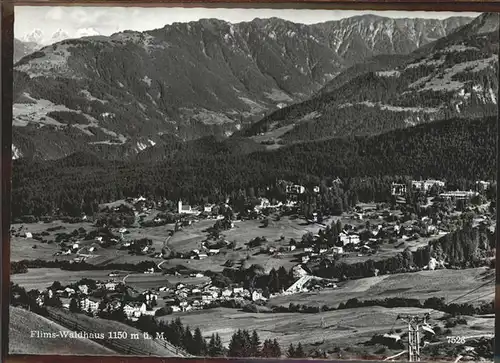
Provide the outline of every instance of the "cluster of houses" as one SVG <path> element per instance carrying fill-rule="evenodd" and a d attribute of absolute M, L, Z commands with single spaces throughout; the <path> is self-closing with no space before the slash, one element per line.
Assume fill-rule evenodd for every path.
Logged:
<path fill-rule="evenodd" d="M 51 288 L 39 291 L 39 296 L 35 299 L 39 306 L 43 306 L 47 298 L 57 297 L 61 300 L 63 309 L 71 309 L 71 301 L 75 300 L 80 310 L 84 312 L 96 315 L 102 310 L 107 311 L 112 311 L 122 307 L 124 312 L 128 318 L 134 320 L 143 315 L 154 315 L 158 309 L 155 303 L 158 299 L 158 295 L 150 291 L 146 291 L 133 301 L 123 302 L 123 297 L 122 293 L 117 291 L 118 286 L 123 285 L 112 280 L 96 283 L 96 290 L 92 291 L 88 285 L 84 284 L 78 285 L 76 289 L 68 286 L 63 289 L 55 291 Z M 107 295 L 107 298 L 97 297 Z"/>
<path fill-rule="evenodd" d="M 242 302 L 245 300 L 258 301 L 265 301 L 266 299 L 260 290 L 255 290 L 251 291 L 242 287 L 222 288 L 214 286 L 209 283 L 204 286 L 188 286 L 182 283 L 178 283 L 174 288 L 162 287 L 157 291 L 167 293 L 163 298 L 165 307 L 170 309 L 174 312 L 184 312 L 192 310 L 200 310 L 215 303 L 232 300 Z"/>
<path fill-rule="evenodd" d="M 58 297 L 62 303 L 62 307 L 69 310 L 74 299 L 81 311 L 96 315 L 101 311 L 111 312 L 122 307 L 127 318 L 133 321 L 144 315 L 154 316 L 160 308 L 173 312 L 186 312 L 192 310 L 198 310 L 206 308 L 215 303 L 232 300 L 237 301 L 251 300 L 255 302 L 267 300 L 259 289 L 251 291 L 242 287 L 222 288 L 214 286 L 210 283 L 198 286 L 192 286 L 182 283 L 177 283 L 174 288 L 165 286 L 150 290 L 143 291 L 131 301 L 124 302 L 123 290 L 126 286 L 111 279 L 109 281 L 96 283 L 96 289 L 92 290 L 87 284 L 81 284 L 76 287 L 72 285 L 56 290 L 49 288 L 45 290 L 39 290 L 39 294 L 36 300 L 39 306 L 43 306 L 48 298 Z M 203 277 L 203 274 L 193 274 L 193 277 Z"/>

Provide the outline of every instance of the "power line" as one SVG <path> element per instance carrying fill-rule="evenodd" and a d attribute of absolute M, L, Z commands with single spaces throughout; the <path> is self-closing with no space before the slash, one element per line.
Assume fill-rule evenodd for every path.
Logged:
<path fill-rule="evenodd" d="M 495 293 L 495 291 L 491 291 L 491 292 L 485 294 L 478 297 L 473 298 L 462 303 L 462 304 L 466 304 L 471 302 L 475 300 L 476 300 L 476 301 L 486 297 L 490 295 L 494 295 Z"/>
<path fill-rule="evenodd" d="M 494 282 L 494 278 L 481 285 L 472 290 L 471 290 L 463 295 L 459 296 L 459 297 L 447 302 L 447 304 L 450 304 L 472 293 L 484 287 L 485 286 L 490 284 Z"/>

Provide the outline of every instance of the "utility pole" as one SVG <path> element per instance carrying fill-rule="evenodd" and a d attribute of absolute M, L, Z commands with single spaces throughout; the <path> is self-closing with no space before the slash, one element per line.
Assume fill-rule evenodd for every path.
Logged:
<path fill-rule="evenodd" d="M 426 324 L 430 314 L 425 314 L 424 317 L 421 317 L 413 315 L 398 315 L 397 319 L 400 319 L 406 321 L 408 325 L 408 356 L 409 362 L 420 362 L 420 329 L 422 324 Z"/>

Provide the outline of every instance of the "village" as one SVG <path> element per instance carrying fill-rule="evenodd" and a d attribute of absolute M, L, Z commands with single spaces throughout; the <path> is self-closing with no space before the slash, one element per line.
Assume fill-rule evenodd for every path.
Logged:
<path fill-rule="evenodd" d="M 85 262 L 91 263 L 107 250 L 154 261 L 153 267 L 133 272 L 113 271 L 108 274 L 109 279 L 79 283 L 75 282 L 63 285 L 56 281 L 53 286 L 35 291 L 37 303 L 41 306 L 60 300 L 56 305 L 72 311 L 80 311 L 93 316 L 122 310 L 127 318 L 133 321 L 144 315 L 157 316 L 201 310 L 226 305 L 242 307 L 247 304 L 265 305 L 268 300 L 281 296 L 330 289 L 343 290 L 336 285 L 343 279 L 335 278 L 323 278 L 315 275 L 315 270 L 329 261 L 345 261 L 349 263 L 386 258 L 408 249 L 413 251 L 456 229 L 467 212 L 469 221 L 474 226 L 482 225 L 494 231 L 495 223 L 489 212 L 489 202 L 484 195 L 489 186 L 487 182 L 478 182 L 476 191 L 447 191 L 444 182 L 436 180 L 412 181 L 411 186 L 422 193 L 423 199 L 419 217 L 413 212 L 404 211 L 406 184 L 392 183 L 391 193 L 396 203 L 362 204 L 336 218 L 325 218 L 314 211 L 308 216 L 301 216 L 306 224 L 315 226 L 317 232 L 307 231 L 300 239 L 286 238 L 282 235 L 273 240 L 257 236 L 243 244 L 227 240 L 224 234 L 242 224 L 244 220 L 256 220 L 263 232 L 273 224 L 272 215 L 276 221 L 301 212 L 299 197 L 307 192 L 304 186 L 291 184 L 286 186 L 287 202 L 272 204 L 268 198 L 258 197 L 253 209 L 236 217 L 229 200 L 222 204 L 193 207 L 178 201 L 177 208 L 170 202 L 170 212 L 165 212 L 167 201 L 150 201 L 143 197 L 126 199 L 125 204 L 106 206 L 104 212 L 107 219 L 93 221 L 99 228 L 87 232 L 82 226 L 71 233 L 57 232 L 54 244 L 61 249 L 52 255 L 74 264 Z M 213 258 L 223 259 L 225 268 L 240 270 L 252 266 L 246 260 L 257 258 L 256 262 L 272 259 L 276 268 L 284 265 L 291 268 L 293 279 L 276 292 L 263 288 L 245 288 L 243 283 L 213 284 L 205 269 L 196 266 Z M 205 238 L 196 239 L 196 248 L 174 248 L 169 241 L 184 231 L 188 231 L 201 223 L 209 223 L 207 228 L 203 229 Z M 169 227 L 154 248 L 151 238 L 129 238 L 138 223 L 143 230 L 149 227 Z M 31 233 L 25 224 L 11 230 L 14 237 L 41 242 L 51 233 Z M 447 267 L 449 262 L 432 257 L 423 269 L 433 270 Z M 125 281 L 142 274 L 145 282 L 150 275 L 152 280 L 144 286 Z M 245 257 L 231 261 L 228 256 L 236 253 Z M 204 278 L 202 283 L 189 283 L 189 278 Z M 129 213 L 133 218 L 127 222 L 120 213 Z M 50 227 L 50 232 L 62 231 L 60 227 Z M 314 187 L 310 192 L 319 194 L 319 187 Z M 91 217 L 83 216 L 81 222 L 88 222 Z M 191 265 L 183 271 L 179 266 Z M 373 270 L 373 277 L 380 272 Z M 117 225 L 117 214 L 121 219 Z"/>

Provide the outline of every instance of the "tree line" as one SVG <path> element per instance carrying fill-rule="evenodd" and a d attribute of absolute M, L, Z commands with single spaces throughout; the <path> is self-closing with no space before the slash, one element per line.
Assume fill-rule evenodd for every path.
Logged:
<path fill-rule="evenodd" d="M 341 303 L 337 306 L 329 306 L 325 304 L 321 306 L 317 305 L 316 306 L 290 303 L 289 306 L 275 306 L 271 309 L 273 313 L 319 313 L 325 311 L 330 311 L 377 306 L 388 308 L 406 307 L 423 308 L 432 309 L 448 313 L 452 316 L 465 315 L 484 315 L 494 313 L 494 307 L 493 302 L 486 302 L 476 305 L 469 303 L 446 303 L 444 298 L 440 297 L 432 297 L 422 301 L 418 299 L 410 298 L 392 297 L 394 298 L 360 300 L 356 298 L 352 298 L 346 301 Z"/>

